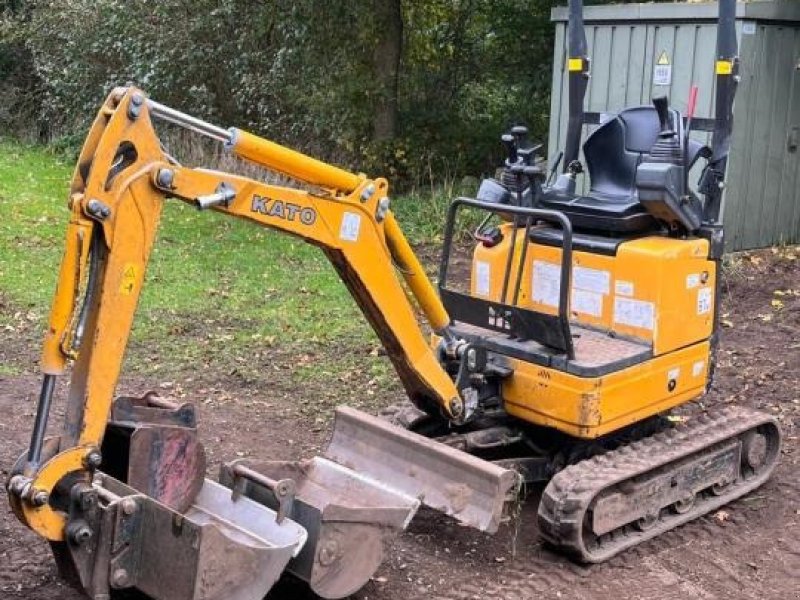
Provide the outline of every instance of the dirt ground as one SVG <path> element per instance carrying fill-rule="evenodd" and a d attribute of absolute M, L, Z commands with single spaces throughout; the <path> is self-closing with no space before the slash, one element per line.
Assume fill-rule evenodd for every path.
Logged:
<path fill-rule="evenodd" d="M 435 513 L 422 511 L 389 550 L 373 581 L 353 597 L 362 600 L 434 598 L 468 599 L 472 598 L 616 600 L 738 599 L 787 600 L 800 599 L 800 501 L 798 424 L 800 415 L 800 248 L 733 256 L 726 269 L 723 300 L 723 336 L 716 383 L 710 396 L 682 410 L 694 414 L 716 405 L 731 403 L 756 407 L 778 416 L 785 436 L 782 460 L 771 480 L 758 491 L 724 508 L 598 566 L 578 566 L 545 548 L 538 538 L 535 514 L 540 490 L 534 490 L 520 518 L 492 537 L 464 528 Z M 370 385 L 363 374 L 324 385 L 315 382 L 299 388 L 287 379 L 288 367 L 274 369 L 262 382 L 244 382 L 229 373 L 188 372 L 165 387 L 197 401 L 211 465 L 242 452 L 265 459 L 293 459 L 313 455 L 326 441 L 326 426 L 309 426 L 307 418 L 292 408 L 304 398 L 335 397 L 339 391 Z M 34 371 L 39 335 L 37 328 L 20 326 L 4 332 L 0 340 L 0 365 L 24 365 L 13 375 L 0 375 L 0 474 L 5 480 L 9 466 L 27 444 L 39 383 Z M 83 596 L 60 583 L 46 544 L 19 524 L 0 500 L 0 599 L 75 600 Z M 267 597 L 273 600 L 311 598 L 296 582 L 284 581 Z M 139 393 L 160 384 L 125 377 L 119 391 Z M 376 391 L 381 403 L 390 404 L 402 398 L 399 387 Z M 0 297 L 0 310 L 14 309 Z M 58 409 L 52 420 L 59 422 Z"/>

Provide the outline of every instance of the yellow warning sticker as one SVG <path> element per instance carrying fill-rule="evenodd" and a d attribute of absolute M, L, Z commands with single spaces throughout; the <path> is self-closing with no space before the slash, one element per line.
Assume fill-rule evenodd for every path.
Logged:
<path fill-rule="evenodd" d="M 716 61 L 716 75 L 728 75 L 732 74 L 733 68 L 733 64 L 731 61 L 721 60 Z"/>
<path fill-rule="evenodd" d="M 583 58 L 568 58 L 568 69 L 570 72 L 581 71 L 583 70 Z"/>
<path fill-rule="evenodd" d="M 657 64 L 662 66 L 669 65 L 671 64 L 669 56 L 666 51 L 667 50 L 662 50 L 662 51 L 657 61 Z"/>
<path fill-rule="evenodd" d="M 132 263 L 127 263 L 123 271 L 121 284 L 118 292 L 123 295 L 130 295 L 135 288 L 138 275 L 138 271 L 136 265 Z"/>

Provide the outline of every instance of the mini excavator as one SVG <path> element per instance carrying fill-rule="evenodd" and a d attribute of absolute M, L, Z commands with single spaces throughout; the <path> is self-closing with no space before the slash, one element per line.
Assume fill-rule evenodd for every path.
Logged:
<path fill-rule="evenodd" d="M 29 448 L 12 467 L 6 490 L 17 518 L 49 542 L 62 574 L 96 600 L 133 588 L 157 600 L 258 600 L 287 569 L 323 598 L 344 598 L 366 583 L 380 564 L 386 546 L 424 504 L 479 530 L 495 532 L 528 482 L 546 482 L 537 515 L 544 540 L 582 562 L 596 563 L 747 494 L 768 479 L 780 454 L 781 434 L 772 416 L 731 406 L 684 423 L 664 418 L 670 411 L 704 395 L 712 380 L 719 327 L 719 269 L 723 249 L 722 200 L 738 72 L 734 0 L 719 2 L 715 119 L 694 118 L 694 93 L 683 116 L 662 98 L 606 116 L 582 110 L 590 70 L 580 0 L 569 0 L 568 57 L 569 118 L 565 149 L 547 175 L 523 126 L 501 137 L 508 153 L 498 178 L 483 180 L 476 198 L 456 198 L 448 213 L 437 293 L 390 210 L 387 181 L 350 173 L 239 129 L 224 129 L 159 104 L 134 87 L 113 89 L 92 124 L 71 182 L 65 248 L 42 354 L 43 381 Z M 194 407 L 155 395 L 113 398 L 163 203 L 171 198 L 293 235 L 322 249 L 386 348 L 410 401 L 375 417 L 343 406 L 337 409 L 330 443 L 321 455 L 300 462 L 237 460 L 221 465 L 217 481 L 209 478 Z M 232 154 L 295 179 L 302 186 L 275 185 L 229 173 L 182 166 L 163 148 L 152 124 L 163 120 L 224 144 Z M 457 222 L 466 212 L 483 217 L 474 231 L 470 277 L 452 276 Z M 73 361 L 63 424 L 57 435 L 45 435 L 56 383 Z M 703 170 L 696 191 L 686 183 L 694 165 Z M 710 147 L 689 136 L 690 131 L 712 132 Z M 416 319 L 420 310 L 433 333 L 427 335 Z M 581 148 L 582 129 L 587 124 L 596 126 Z M 588 192 L 577 189 L 584 168 L 588 176 Z"/>

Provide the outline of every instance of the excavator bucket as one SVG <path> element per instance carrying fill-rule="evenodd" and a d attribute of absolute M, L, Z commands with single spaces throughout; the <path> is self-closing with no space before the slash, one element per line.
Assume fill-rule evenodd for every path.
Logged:
<path fill-rule="evenodd" d="M 516 499 L 521 483 L 520 475 L 516 471 L 499 466 L 393 425 L 381 419 L 349 407 L 339 407 L 336 412 L 334 429 L 330 443 L 323 455 L 329 459 L 407 495 L 419 498 L 424 505 L 451 516 L 466 525 L 488 532 L 495 532 L 504 518 L 507 505 Z"/>
<path fill-rule="evenodd" d="M 308 531 L 309 539 L 303 549 L 288 565 L 288 570 L 306 582 L 317 595 L 330 599 L 347 597 L 367 583 L 382 562 L 387 544 L 407 526 L 420 505 L 419 500 L 325 458 L 316 457 L 300 462 L 261 462 L 255 463 L 239 461 L 225 465 L 221 470 L 220 481 L 262 503 L 280 509 L 274 493 L 263 483 L 293 481 L 296 487 L 289 514 Z M 245 482 L 237 474 L 245 464 L 251 475 Z"/>
<path fill-rule="evenodd" d="M 334 432 L 324 455 L 300 462 L 264 462 L 238 461 L 224 465 L 219 480 L 234 490 L 290 516 L 307 530 L 309 539 L 305 547 L 288 565 L 288 570 L 307 582 L 316 594 L 327 599 L 343 598 L 361 588 L 381 564 L 387 544 L 408 525 L 421 503 L 452 516 L 462 522 L 485 531 L 495 531 L 502 520 L 507 502 L 515 499 L 520 479 L 517 473 L 399 428 L 380 419 L 351 408 L 341 407 L 336 411 Z"/>
<path fill-rule="evenodd" d="M 136 589 L 155 600 L 261 600 L 280 576 L 290 559 L 302 549 L 307 537 L 305 529 L 290 519 L 277 520 L 275 511 L 247 498 L 231 499 L 231 490 L 207 479 L 188 510 L 180 513 L 106 475 L 98 474 L 92 485 L 74 495 L 66 549 L 83 589 L 93 598 L 107 598 L 111 590 Z"/>

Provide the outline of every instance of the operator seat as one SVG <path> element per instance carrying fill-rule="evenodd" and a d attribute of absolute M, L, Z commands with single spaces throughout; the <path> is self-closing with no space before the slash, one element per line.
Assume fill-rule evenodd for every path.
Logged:
<path fill-rule="evenodd" d="M 625 109 L 599 127 L 588 137 L 583 147 L 585 162 L 590 180 L 590 189 L 587 195 L 570 195 L 557 188 L 544 188 L 540 201 L 540 207 L 564 212 L 576 230 L 587 230 L 614 237 L 627 237 L 646 233 L 659 227 L 657 222 L 639 201 L 636 183 L 637 168 L 656 142 L 661 129 L 657 112 L 653 106 L 639 106 Z M 684 126 L 681 114 L 675 110 L 670 110 L 670 115 L 679 140 L 683 140 Z M 692 140 L 689 145 L 691 164 L 703 145 Z"/>

